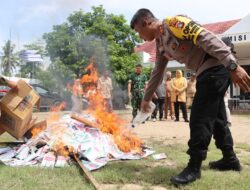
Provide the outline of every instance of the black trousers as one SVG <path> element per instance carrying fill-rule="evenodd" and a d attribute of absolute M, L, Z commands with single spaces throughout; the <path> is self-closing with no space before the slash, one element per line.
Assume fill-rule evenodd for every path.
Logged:
<path fill-rule="evenodd" d="M 181 108 L 183 116 L 183 117 L 186 121 L 188 119 L 186 106 L 186 102 L 179 102 L 178 101 L 174 102 L 175 115 L 177 121 L 178 119 L 179 121 L 179 106 Z"/>
<path fill-rule="evenodd" d="M 165 97 L 161 98 L 155 99 L 152 99 L 153 103 L 157 106 L 156 107 L 154 111 L 151 116 L 151 118 L 155 118 L 156 120 L 158 110 L 159 112 L 159 119 L 162 119 L 163 117 L 163 111 L 165 99 Z"/>
<path fill-rule="evenodd" d="M 191 110 L 190 123 L 190 139 L 188 143 L 189 148 L 187 152 L 191 157 L 200 159 L 204 160 L 206 158 L 208 147 L 212 137 L 213 136 L 215 140 L 216 146 L 223 151 L 233 150 L 233 141 L 230 130 L 226 124 L 226 114 L 224 100 L 224 95 L 230 83 L 230 78 L 229 73 L 224 66 L 216 66 L 205 71 L 200 75 L 198 76 L 196 86 L 197 91 L 196 92 Z"/>
<path fill-rule="evenodd" d="M 162 119 L 163 117 L 163 111 L 165 99 L 165 97 L 161 98 L 159 98 L 157 104 L 158 102 L 157 107 L 159 111 L 159 119 Z"/>
<path fill-rule="evenodd" d="M 152 98 L 152 101 L 156 106 L 154 110 L 151 115 L 152 120 L 153 119 L 156 119 L 158 110 L 157 107 L 157 105 L 158 99 L 154 98 Z"/>

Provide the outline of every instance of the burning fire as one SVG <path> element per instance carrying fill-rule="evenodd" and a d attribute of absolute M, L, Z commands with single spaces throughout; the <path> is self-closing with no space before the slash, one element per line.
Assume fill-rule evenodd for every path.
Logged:
<path fill-rule="evenodd" d="M 63 110 L 65 107 L 66 104 L 67 103 L 63 102 L 58 105 L 51 107 L 49 116 L 47 120 L 47 123 L 50 124 L 59 120 L 60 118 L 59 112 Z"/>
<path fill-rule="evenodd" d="M 69 154 L 69 150 L 72 150 L 65 146 L 65 145 L 61 140 L 57 140 L 61 138 L 60 137 L 64 132 L 63 127 L 62 127 L 58 125 L 53 125 L 52 128 L 53 135 L 55 136 L 56 142 L 54 146 L 53 145 L 53 150 L 59 154 L 57 155 L 61 155 L 66 156 Z M 59 104 L 59 105 L 51 107 L 49 116 L 47 120 L 47 124 L 50 125 L 55 122 L 57 122 L 60 118 L 59 111 L 63 110 L 65 107 L 65 102 L 63 102 Z M 40 132 L 45 130 L 47 127 L 46 122 L 41 122 L 43 123 L 36 125 L 38 126 L 33 127 L 31 131 L 32 137 L 33 138 L 37 137 L 37 136 Z"/>
<path fill-rule="evenodd" d="M 58 154 L 56 155 L 61 155 L 66 157 L 70 155 L 69 154 L 74 152 L 74 148 L 72 147 L 65 146 L 65 143 L 62 141 L 58 140 L 53 146 L 52 149 Z"/>
<path fill-rule="evenodd" d="M 46 122 L 40 122 L 42 123 L 38 123 L 37 126 L 34 126 L 31 131 L 32 137 L 33 138 L 35 138 L 41 131 L 45 130 L 47 126 L 46 127 Z"/>
<path fill-rule="evenodd" d="M 95 62 L 93 58 L 90 58 L 89 63 L 89 64 L 85 69 L 85 73 L 81 79 L 81 84 L 83 85 L 84 89 L 88 91 L 89 90 L 93 90 L 93 87 L 94 89 L 96 85 L 98 80 L 98 75 L 97 71 L 94 66 L 95 66 Z"/>
<path fill-rule="evenodd" d="M 113 112 L 107 112 L 105 104 L 105 100 L 101 94 L 97 89 L 96 87 L 96 83 L 98 80 L 98 75 L 96 70 L 94 66 L 92 61 L 89 66 L 85 69 L 90 69 L 93 74 L 88 76 L 84 75 L 81 80 L 82 84 L 84 84 L 88 83 L 90 85 L 86 86 L 85 87 L 84 91 L 88 93 L 87 96 L 88 102 L 89 102 L 88 106 L 87 111 L 95 117 L 97 121 L 97 126 L 102 132 L 112 134 L 115 142 L 118 145 L 119 149 L 125 152 L 135 151 L 140 152 L 141 150 L 141 146 L 143 142 L 137 137 L 128 129 L 123 127 L 128 123 L 124 120 L 120 118 Z"/>
<path fill-rule="evenodd" d="M 51 108 L 49 118 L 47 119 L 47 124 L 49 124 L 49 125 L 54 122 L 58 121 L 60 117 L 58 112 L 62 110 L 65 106 L 65 102 L 62 102 L 62 103 L 58 105 Z M 41 124 L 39 123 L 38 122 L 37 126 L 33 127 L 31 131 L 32 137 L 32 138 L 36 137 L 39 133 L 47 128 L 46 123 L 46 122 L 41 122 Z"/>
<path fill-rule="evenodd" d="M 136 153 L 140 153 L 142 150 L 141 145 L 143 144 L 142 140 L 132 133 L 130 129 L 126 128 L 127 122 L 119 117 L 115 113 L 110 111 L 106 109 L 104 97 L 101 94 L 96 88 L 98 80 L 97 70 L 95 69 L 93 60 L 91 58 L 89 66 L 84 70 L 90 70 L 90 75 L 84 75 L 81 79 L 81 83 L 83 87 L 83 95 L 88 99 L 88 105 L 87 112 L 96 118 L 97 123 L 93 124 L 89 123 L 90 126 L 98 128 L 104 133 L 112 134 L 112 136 L 119 149 L 124 152 L 129 152 L 133 151 Z M 51 127 L 52 135 L 55 142 L 53 148 L 54 151 L 61 155 L 67 156 L 71 152 L 73 152 L 73 148 L 66 146 L 65 142 L 63 142 L 61 137 L 66 133 L 63 126 L 59 124 L 52 125 L 53 123 L 59 120 L 59 116 L 58 112 L 64 108 L 65 104 L 63 101 L 61 104 L 57 106 L 52 108 L 47 122 Z M 34 136 L 45 129 L 41 127 L 31 131 Z"/>
<path fill-rule="evenodd" d="M 88 107 L 87 110 L 90 113 L 97 119 L 97 126 L 102 132 L 112 134 L 115 142 L 118 145 L 119 149 L 125 152 L 135 151 L 140 152 L 141 150 L 142 141 L 136 136 L 128 129 L 123 127 L 128 123 L 124 120 L 120 118 L 113 112 L 108 112 L 105 107 L 104 104 L 104 99 L 101 94 L 97 91 L 96 93 L 92 95 L 88 98 L 91 103 L 91 107 Z"/>

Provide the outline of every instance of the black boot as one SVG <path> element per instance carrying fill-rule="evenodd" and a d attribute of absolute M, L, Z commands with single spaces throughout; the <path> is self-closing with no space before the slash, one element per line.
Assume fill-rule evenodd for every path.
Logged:
<path fill-rule="evenodd" d="M 212 169 L 214 169 L 222 171 L 232 170 L 237 171 L 241 171 L 241 167 L 240 163 L 233 150 L 229 151 L 225 151 L 221 153 L 223 153 L 223 158 L 217 161 L 209 162 L 209 167 Z"/>
<path fill-rule="evenodd" d="M 197 160 L 191 158 L 187 166 L 181 173 L 176 176 L 173 177 L 169 180 L 175 185 L 184 185 L 192 182 L 201 177 L 201 169 L 200 171 L 202 161 L 201 159 Z"/>

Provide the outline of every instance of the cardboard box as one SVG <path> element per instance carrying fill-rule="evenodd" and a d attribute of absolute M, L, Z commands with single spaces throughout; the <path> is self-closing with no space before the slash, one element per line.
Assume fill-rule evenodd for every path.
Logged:
<path fill-rule="evenodd" d="M 30 123 L 32 118 L 32 114 L 33 106 L 35 105 L 39 106 L 39 102 L 40 98 L 38 94 L 24 81 L 20 79 L 17 83 L 17 86 L 18 90 L 14 89 L 12 89 L 1 99 L 0 103 L 1 111 L 0 124 L 0 128 L 4 129 L 5 130 L 13 136 L 18 139 L 24 135 L 27 130 L 31 127 Z"/>
<path fill-rule="evenodd" d="M 4 129 L 0 128 L 0 135 L 4 133 L 6 131 Z"/>

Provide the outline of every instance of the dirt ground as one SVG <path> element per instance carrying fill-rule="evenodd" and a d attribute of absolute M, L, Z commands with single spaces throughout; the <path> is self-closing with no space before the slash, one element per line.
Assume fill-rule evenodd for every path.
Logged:
<path fill-rule="evenodd" d="M 169 119 L 167 120 L 154 122 L 150 120 L 145 122 L 145 124 L 142 124 L 136 128 L 132 128 L 132 131 L 136 133 L 140 137 L 145 140 L 150 139 L 161 140 L 166 141 L 169 143 L 187 143 L 189 136 L 189 124 L 182 120 L 178 122 L 174 122 L 173 120 Z M 246 143 L 250 144 L 250 112 L 249 115 L 232 115 L 232 126 L 230 127 L 235 143 Z M 119 116 L 125 119 L 129 122 L 132 119 L 130 110 L 123 110 L 121 111 L 115 111 Z M 38 120 L 47 119 L 49 113 L 45 112 L 43 113 L 34 113 L 33 116 L 38 118 Z M 69 113 L 67 112 L 62 112 L 61 115 Z"/>
<path fill-rule="evenodd" d="M 168 141 L 168 143 L 187 143 L 187 142 L 189 138 L 189 124 L 183 121 L 175 122 L 170 119 L 162 121 L 157 120 L 159 121 L 154 122 L 150 120 L 141 125 L 136 128 L 132 129 L 137 135 L 144 139 L 152 139 L 159 140 Z M 249 115 L 232 115 L 232 126 L 230 127 L 234 140 L 235 143 L 246 143 L 250 144 L 250 112 Z M 131 117 L 129 113 L 121 115 L 129 121 L 131 120 Z"/>

